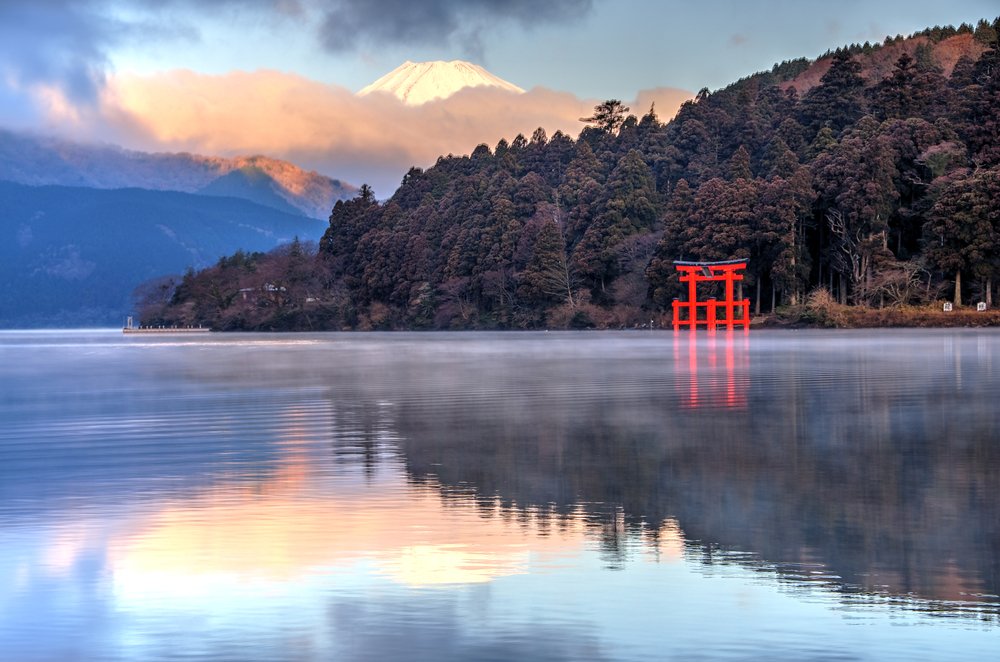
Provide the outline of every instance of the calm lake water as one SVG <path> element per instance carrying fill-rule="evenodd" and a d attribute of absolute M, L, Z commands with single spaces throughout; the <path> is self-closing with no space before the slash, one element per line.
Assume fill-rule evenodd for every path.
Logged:
<path fill-rule="evenodd" d="M 124 336 L 119 332 L 0 332 L 0 660 L 87 660 L 968 660 L 1000 657 L 1000 333 L 991 330 L 874 332 L 630 333 L 379 334 Z"/>

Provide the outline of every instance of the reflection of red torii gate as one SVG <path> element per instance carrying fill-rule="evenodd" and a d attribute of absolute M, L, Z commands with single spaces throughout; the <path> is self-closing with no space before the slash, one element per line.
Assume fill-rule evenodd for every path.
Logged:
<path fill-rule="evenodd" d="M 734 300 L 734 282 L 743 280 L 742 271 L 746 269 L 747 260 L 729 260 L 731 261 L 700 262 L 674 261 L 675 267 L 681 274 L 680 281 L 688 283 L 688 301 L 673 300 L 673 327 L 676 331 L 684 325 L 693 330 L 699 325 L 703 325 L 709 330 L 715 330 L 719 325 L 729 329 L 742 325 L 745 331 L 749 329 L 749 299 Z M 721 301 L 712 298 L 707 301 L 697 301 L 697 286 L 698 282 L 725 282 L 725 298 Z M 699 320 L 698 308 L 705 308 L 705 316 Z M 686 319 L 681 319 L 680 313 L 684 309 L 688 310 Z M 718 311 L 721 307 L 724 316 L 719 317 Z"/>
<path fill-rule="evenodd" d="M 713 333 L 707 334 L 707 338 L 691 332 L 682 342 L 682 334 L 675 334 L 673 340 L 673 355 L 676 373 L 674 383 L 681 400 L 682 407 L 695 409 L 703 407 L 746 409 L 750 382 L 750 354 L 747 334 L 740 334 L 737 338 L 728 333 L 721 337 Z M 687 371 L 683 370 L 686 358 Z"/>

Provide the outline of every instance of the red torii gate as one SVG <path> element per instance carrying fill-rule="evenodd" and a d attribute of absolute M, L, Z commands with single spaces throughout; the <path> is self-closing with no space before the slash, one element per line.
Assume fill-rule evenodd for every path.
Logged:
<path fill-rule="evenodd" d="M 677 330 L 686 325 L 690 330 L 695 330 L 699 324 L 710 330 L 715 330 L 719 325 L 731 330 L 740 325 L 745 330 L 749 330 L 749 299 L 734 300 L 734 282 L 743 280 L 744 276 L 741 272 L 746 269 L 747 260 L 730 260 L 726 261 L 706 262 L 674 261 L 675 268 L 680 272 L 680 282 L 689 284 L 687 301 L 673 300 L 673 328 Z M 697 286 L 698 282 L 725 282 L 725 298 L 721 302 L 713 298 L 706 301 L 697 301 Z M 698 313 L 699 308 L 705 309 L 705 316 L 700 320 Z M 687 319 L 681 319 L 681 311 L 687 309 Z M 724 313 L 721 319 L 718 313 L 720 307 Z"/>

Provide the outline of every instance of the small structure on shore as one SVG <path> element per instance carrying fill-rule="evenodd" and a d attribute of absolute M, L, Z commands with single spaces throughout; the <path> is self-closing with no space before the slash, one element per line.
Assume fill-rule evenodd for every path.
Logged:
<path fill-rule="evenodd" d="M 171 334 L 208 333 L 212 330 L 207 327 L 190 327 L 138 326 L 134 325 L 134 321 L 132 316 L 128 316 L 126 323 L 122 330 L 124 334 Z"/>
<path fill-rule="evenodd" d="M 673 300 L 673 328 L 677 330 L 684 326 L 694 331 L 700 324 L 710 331 L 722 326 L 730 330 L 741 325 L 744 330 L 749 330 L 749 299 L 735 299 L 734 283 L 740 283 L 740 289 L 742 294 L 743 272 L 747 265 L 747 259 L 709 262 L 674 261 L 675 267 L 680 274 L 680 282 L 688 284 L 687 301 Z M 703 301 L 698 300 L 697 284 L 706 282 L 711 283 L 720 282 L 724 283 L 724 299 L 720 302 L 715 296 Z M 702 316 L 698 311 L 705 311 Z M 681 315 L 686 310 L 686 316 Z"/>

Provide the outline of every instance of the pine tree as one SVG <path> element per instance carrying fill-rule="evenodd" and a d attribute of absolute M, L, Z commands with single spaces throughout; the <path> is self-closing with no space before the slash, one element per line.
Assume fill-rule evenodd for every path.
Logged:
<path fill-rule="evenodd" d="M 559 225 L 554 218 L 550 217 L 541 221 L 527 265 L 520 275 L 520 293 L 526 300 L 538 303 L 557 302 L 575 305 L 572 290 L 572 279 L 569 265 L 566 258 L 565 245 Z"/>
<path fill-rule="evenodd" d="M 811 90 L 803 101 L 803 111 L 806 122 L 814 132 L 825 126 L 830 128 L 836 134 L 860 118 L 864 113 L 863 87 L 864 81 L 860 75 L 861 66 L 846 49 L 833 56 L 830 68 L 822 77 L 819 85 Z"/>
<path fill-rule="evenodd" d="M 753 177 L 751 170 L 750 155 L 745 146 L 741 145 L 732 155 L 727 165 L 727 179 L 734 182 L 738 179 L 751 180 Z"/>
<path fill-rule="evenodd" d="M 905 118 L 914 116 L 914 81 L 917 72 L 914 60 L 908 53 L 904 52 L 895 63 L 892 74 L 878 83 L 875 87 L 874 92 L 873 109 L 880 119 L 893 118 Z"/>
<path fill-rule="evenodd" d="M 594 115 L 584 118 L 580 118 L 580 121 L 593 125 L 606 134 L 615 135 L 624 122 L 629 109 L 619 99 L 610 99 L 594 107 Z"/>

